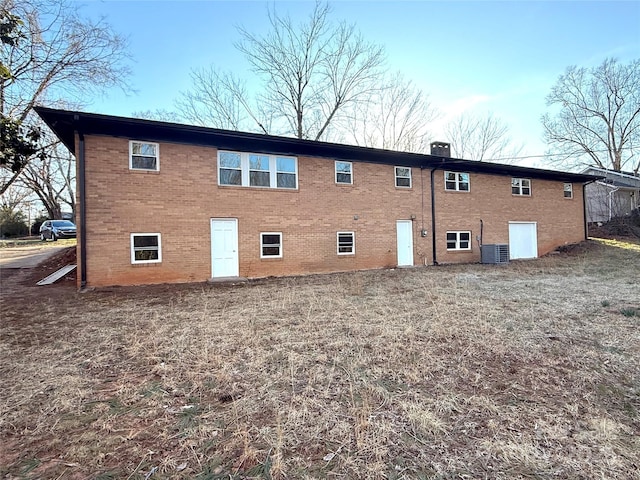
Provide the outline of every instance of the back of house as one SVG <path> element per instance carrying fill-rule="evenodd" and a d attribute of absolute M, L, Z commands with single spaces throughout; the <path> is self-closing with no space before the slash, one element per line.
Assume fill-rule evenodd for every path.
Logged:
<path fill-rule="evenodd" d="M 481 254 L 481 247 L 497 248 L 497 258 L 520 259 L 535 258 L 565 244 L 578 242 L 586 238 L 584 186 L 595 179 L 590 175 L 553 171 L 450 158 L 448 145 L 435 141 L 431 155 L 391 151 L 320 142 L 38 107 L 36 111 L 77 158 L 78 197 L 77 204 L 79 287 L 201 281 L 241 277 L 252 278 L 409 266 L 475 262 L 494 257 Z"/>

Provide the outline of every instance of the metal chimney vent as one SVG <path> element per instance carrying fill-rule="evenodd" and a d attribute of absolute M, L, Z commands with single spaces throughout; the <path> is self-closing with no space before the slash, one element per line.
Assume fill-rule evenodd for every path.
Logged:
<path fill-rule="evenodd" d="M 507 244 L 488 244 L 481 246 L 481 263 L 486 264 L 505 264 L 509 262 L 509 248 Z"/>
<path fill-rule="evenodd" d="M 450 144 L 445 142 L 431 142 L 431 155 L 450 158 L 451 156 L 450 148 Z"/>

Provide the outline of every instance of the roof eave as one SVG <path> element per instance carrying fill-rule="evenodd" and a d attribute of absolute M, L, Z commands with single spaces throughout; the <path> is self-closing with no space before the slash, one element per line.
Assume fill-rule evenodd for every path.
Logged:
<path fill-rule="evenodd" d="M 87 135 L 102 135 L 141 140 L 213 146 L 220 149 L 233 149 L 261 153 L 315 157 L 413 167 L 420 168 L 535 178 L 578 183 L 589 183 L 599 178 L 593 175 L 582 174 L 452 158 L 448 158 L 419 153 L 403 152 L 324 142 L 243 132 L 239 132 L 180 124 L 47 108 L 38 106 L 34 108 L 38 114 L 71 152 L 75 154 L 75 132 Z"/>

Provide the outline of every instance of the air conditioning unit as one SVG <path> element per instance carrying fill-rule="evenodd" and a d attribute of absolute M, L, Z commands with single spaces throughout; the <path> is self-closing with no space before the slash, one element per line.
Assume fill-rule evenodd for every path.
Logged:
<path fill-rule="evenodd" d="M 481 263 L 486 264 L 505 264 L 509 262 L 509 248 L 507 244 L 488 244 L 481 246 Z"/>

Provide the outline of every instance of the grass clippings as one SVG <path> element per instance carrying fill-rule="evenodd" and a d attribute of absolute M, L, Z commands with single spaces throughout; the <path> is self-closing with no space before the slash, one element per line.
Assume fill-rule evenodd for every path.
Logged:
<path fill-rule="evenodd" d="M 506 266 L 468 265 L 375 271 L 255 281 L 234 287 L 202 284 L 103 289 L 79 295 L 73 287 L 25 288 L 2 299 L 0 430 L 0 475 L 5 478 L 237 479 L 241 478 L 536 479 L 638 479 L 640 462 L 640 317 L 620 313 L 640 307 L 640 253 L 636 242 L 624 247 L 592 240 L 579 250 Z"/>

